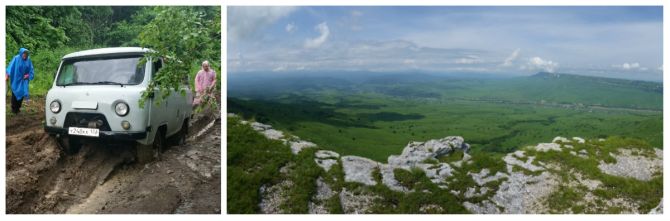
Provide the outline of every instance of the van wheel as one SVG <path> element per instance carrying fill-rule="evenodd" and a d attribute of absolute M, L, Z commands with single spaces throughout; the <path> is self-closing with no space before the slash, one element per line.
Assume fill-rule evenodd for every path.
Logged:
<path fill-rule="evenodd" d="M 136 158 L 139 163 L 146 163 L 161 159 L 161 154 L 164 149 L 166 144 L 165 135 L 162 130 L 158 130 L 155 136 L 153 144 L 149 145 L 145 145 L 139 144 L 136 145 Z"/>
<path fill-rule="evenodd" d="M 81 142 L 78 138 L 70 137 L 65 137 L 63 138 L 57 138 L 56 137 L 58 146 L 64 153 L 68 155 L 72 155 L 77 154 L 81 147 Z"/>
<path fill-rule="evenodd" d="M 174 135 L 168 138 L 168 144 L 171 146 L 176 146 L 183 145 L 185 144 L 188 137 L 188 119 L 187 119 L 183 122 L 182 126 L 178 132 Z"/>
<path fill-rule="evenodd" d="M 188 122 L 188 119 L 183 122 L 182 127 L 179 133 L 179 135 L 177 141 L 177 145 L 184 145 L 188 136 L 189 120 Z"/>

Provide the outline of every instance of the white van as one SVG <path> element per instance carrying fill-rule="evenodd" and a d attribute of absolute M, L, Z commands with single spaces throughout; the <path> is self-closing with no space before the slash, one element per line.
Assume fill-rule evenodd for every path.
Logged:
<path fill-rule="evenodd" d="M 184 79 L 182 89 L 186 94 L 174 91 L 157 106 L 152 99 L 148 99 L 142 108 L 139 104 L 141 94 L 163 65 L 161 58 L 152 58 L 142 65 L 141 59 L 150 49 L 134 47 L 120 47 L 118 48 L 105 48 L 74 52 L 63 57 L 53 84 L 46 97 L 45 130 L 48 134 L 53 135 L 66 153 L 75 153 L 80 149 L 82 139 L 90 139 L 111 142 L 125 141 L 137 145 L 137 160 L 144 161 L 160 157 L 161 151 L 166 147 L 166 137 L 172 137 L 179 143 L 185 143 L 192 110 L 193 97 L 188 85 L 188 79 Z M 153 96 L 161 96 L 157 89 Z"/>

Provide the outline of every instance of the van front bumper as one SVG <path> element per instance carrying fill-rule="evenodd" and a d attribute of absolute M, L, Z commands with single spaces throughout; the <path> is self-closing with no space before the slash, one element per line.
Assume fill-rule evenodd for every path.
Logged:
<path fill-rule="evenodd" d="M 50 135 L 73 136 L 85 138 L 101 139 L 105 140 L 128 141 L 132 141 L 139 140 L 143 139 L 147 137 L 147 131 L 141 132 L 126 132 L 104 131 L 99 131 L 99 137 L 91 137 L 71 135 L 68 134 L 68 128 L 52 127 L 48 126 L 44 126 L 45 132 Z"/>

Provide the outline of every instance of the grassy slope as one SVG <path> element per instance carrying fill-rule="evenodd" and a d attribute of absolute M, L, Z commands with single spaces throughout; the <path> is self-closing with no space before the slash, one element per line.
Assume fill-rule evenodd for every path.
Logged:
<path fill-rule="evenodd" d="M 243 213 L 258 213 L 259 209 L 258 204 L 260 197 L 258 193 L 260 186 L 266 183 L 276 183 L 281 178 L 278 169 L 287 163 L 291 158 L 291 154 L 290 149 L 278 141 L 272 141 L 267 139 L 246 125 L 241 124 L 239 120 L 229 120 L 227 128 L 227 197 L 228 213 L 236 214 Z"/>

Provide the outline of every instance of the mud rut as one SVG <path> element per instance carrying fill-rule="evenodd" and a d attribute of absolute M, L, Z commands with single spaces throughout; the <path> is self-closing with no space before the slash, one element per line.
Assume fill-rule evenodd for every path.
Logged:
<path fill-rule="evenodd" d="M 85 142 L 80 151 L 74 155 L 67 155 L 61 152 L 54 139 L 45 134 L 42 129 L 41 114 L 25 114 L 7 118 L 7 172 L 6 207 L 8 213 L 220 213 L 221 180 L 220 175 L 220 119 L 212 114 L 203 114 L 191 124 L 188 143 L 181 146 L 171 146 L 162 154 L 162 160 L 140 165 L 134 161 L 134 150 L 131 145 L 114 145 L 92 142 Z"/>

